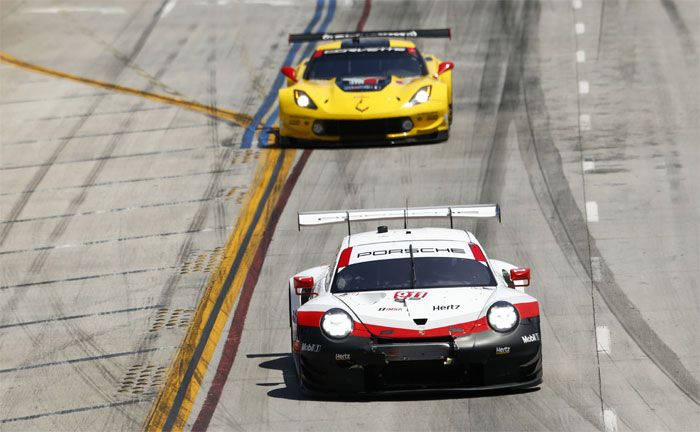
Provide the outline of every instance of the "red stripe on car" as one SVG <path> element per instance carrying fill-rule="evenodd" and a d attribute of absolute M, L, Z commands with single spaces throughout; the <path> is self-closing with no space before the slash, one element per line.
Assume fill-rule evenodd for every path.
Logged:
<path fill-rule="evenodd" d="M 350 260 L 352 251 L 352 247 L 350 247 L 345 249 L 341 252 L 340 257 L 338 261 L 338 270 L 348 265 Z"/>
<path fill-rule="evenodd" d="M 354 322 L 354 329 L 352 335 L 358 337 L 368 338 L 373 335 L 379 337 L 389 339 L 423 338 L 452 336 L 457 337 L 481 332 L 491 330 L 485 316 L 473 321 L 452 324 L 441 327 L 421 330 L 382 326 L 366 323 Z M 299 310 L 297 317 L 297 324 L 301 326 L 314 327 L 320 327 L 320 322 L 322 317 L 325 312 L 313 311 L 304 312 Z M 538 302 L 533 302 L 514 304 L 515 308 L 517 309 L 521 319 L 523 319 L 539 316 L 539 309 Z"/>
<path fill-rule="evenodd" d="M 298 311 L 297 316 L 297 324 L 302 326 L 313 327 L 320 327 L 320 321 L 325 312 L 315 311 Z"/>
<path fill-rule="evenodd" d="M 473 243 L 469 243 L 469 246 L 475 260 L 485 263 L 486 263 L 486 258 L 483 252 L 479 246 L 477 244 Z"/>

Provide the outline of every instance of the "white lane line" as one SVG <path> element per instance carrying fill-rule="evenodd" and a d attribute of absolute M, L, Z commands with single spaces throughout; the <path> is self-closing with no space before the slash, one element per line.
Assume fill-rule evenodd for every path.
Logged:
<path fill-rule="evenodd" d="M 584 50 L 578 50 L 576 53 L 576 58 L 578 63 L 582 63 L 586 62 L 586 54 Z"/>
<path fill-rule="evenodd" d="M 584 160 L 582 163 L 583 172 L 587 172 L 594 171 L 595 169 L 595 161 L 591 160 Z"/>
<path fill-rule="evenodd" d="M 611 347 L 610 332 L 608 326 L 597 326 L 596 331 L 597 351 L 602 353 L 611 354 Z"/>
<path fill-rule="evenodd" d="M 605 432 L 617 432 L 617 417 L 615 411 L 611 409 L 605 409 L 603 412 L 603 418 L 604 422 Z"/>
<path fill-rule="evenodd" d="M 161 12 L 160 17 L 162 18 L 166 16 L 174 9 L 176 5 L 178 0 L 169 0 L 167 4 L 166 4 Z"/>
<path fill-rule="evenodd" d="M 594 256 L 592 257 L 591 258 L 591 266 L 592 278 L 594 282 L 601 282 L 602 280 L 602 262 L 601 257 Z"/>
<path fill-rule="evenodd" d="M 22 10 L 22 13 L 41 14 L 77 13 L 89 13 L 112 14 L 124 14 L 125 12 L 124 8 L 112 7 L 48 7 L 44 8 L 31 8 Z"/>
<path fill-rule="evenodd" d="M 580 35 L 585 33 L 585 24 L 581 22 L 579 22 L 575 24 L 575 28 L 576 34 Z"/>
<path fill-rule="evenodd" d="M 584 131 L 589 131 L 591 128 L 591 119 L 590 115 L 586 114 L 581 114 L 579 118 L 579 125 L 581 130 Z"/>
<path fill-rule="evenodd" d="M 587 201 L 586 204 L 586 208 L 587 218 L 588 222 L 599 222 L 598 206 L 596 202 L 594 201 Z"/>
<path fill-rule="evenodd" d="M 588 94 L 590 90 L 590 87 L 588 81 L 583 80 L 578 82 L 578 89 L 580 94 Z"/>
<path fill-rule="evenodd" d="M 572 5 L 574 9 L 580 9 L 582 6 L 582 1 L 580 0 L 573 0 Z"/>

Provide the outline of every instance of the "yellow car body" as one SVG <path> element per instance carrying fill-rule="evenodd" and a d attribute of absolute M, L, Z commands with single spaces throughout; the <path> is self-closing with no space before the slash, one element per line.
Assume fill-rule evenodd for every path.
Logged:
<path fill-rule="evenodd" d="M 310 62 L 322 55 L 359 46 L 372 47 L 378 44 L 354 45 L 335 41 L 317 47 L 315 54 L 295 67 L 292 74 L 291 68 L 286 68 L 287 86 L 279 91 L 280 140 L 282 144 L 295 141 L 306 142 L 373 142 L 380 141 L 392 143 L 413 142 L 433 142 L 447 139 L 451 120 L 452 92 L 452 64 L 448 62 L 447 70 L 438 70 L 441 62 L 435 55 L 421 55 L 412 41 L 390 39 L 384 43 L 392 49 L 407 50 L 421 58 L 425 65 L 422 75 L 403 77 L 398 76 L 345 78 L 341 82 L 341 78 L 319 79 L 306 79 L 305 74 Z M 416 103 L 417 91 L 428 87 L 429 97 L 427 101 Z M 301 94 L 308 95 L 314 108 L 300 106 L 297 100 Z M 406 119 L 410 119 L 411 128 L 407 128 Z M 383 87 L 373 84 L 383 80 Z M 319 129 L 323 129 L 323 133 L 317 133 Z M 353 87 L 353 82 L 359 85 Z"/>

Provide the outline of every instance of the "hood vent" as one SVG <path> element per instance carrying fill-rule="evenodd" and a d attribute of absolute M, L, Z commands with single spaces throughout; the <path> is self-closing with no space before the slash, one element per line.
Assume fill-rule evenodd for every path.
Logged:
<path fill-rule="evenodd" d="M 421 319 L 414 319 L 415 324 L 420 325 L 425 325 L 427 322 L 427 318 L 423 318 Z"/>

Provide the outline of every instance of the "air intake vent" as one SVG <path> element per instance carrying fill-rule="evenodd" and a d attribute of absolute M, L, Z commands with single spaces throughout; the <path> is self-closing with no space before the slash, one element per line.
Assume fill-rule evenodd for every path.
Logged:
<path fill-rule="evenodd" d="M 427 318 L 422 318 L 424 319 L 414 319 L 415 324 L 420 325 L 425 325 L 427 322 Z"/>

